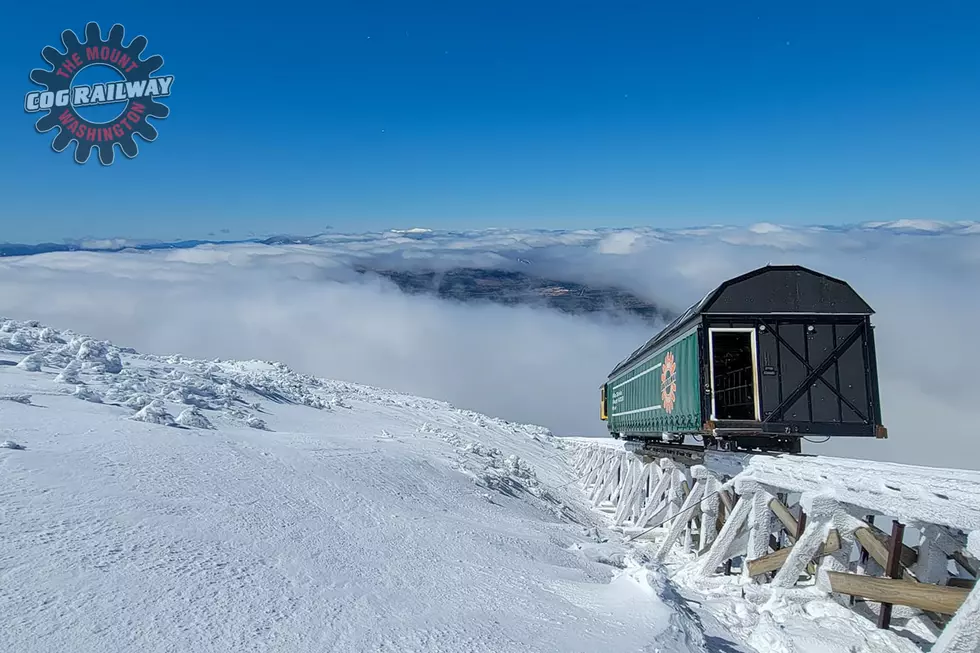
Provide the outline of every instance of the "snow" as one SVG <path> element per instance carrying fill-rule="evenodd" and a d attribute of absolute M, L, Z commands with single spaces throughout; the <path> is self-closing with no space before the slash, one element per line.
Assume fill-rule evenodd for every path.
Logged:
<path fill-rule="evenodd" d="M 606 439 L 557 437 L 542 427 L 512 423 L 430 399 L 297 373 L 279 362 L 210 360 L 143 354 L 89 336 L 28 322 L 0 321 L 0 610 L 5 616 L 0 651 L 351 651 L 506 653 L 619 651 L 695 653 L 917 652 L 899 607 L 889 632 L 810 587 L 776 588 L 751 583 L 741 576 L 699 577 L 695 558 L 670 523 L 638 538 L 623 523 L 644 510 L 631 494 L 613 515 L 603 505 L 615 486 L 587 498 L 571 456 L 583 443 L 621 453 L 622 443 Z M 869 465 L 850 492 L 881 492 L 882 465 Z M 676 469 L 667 466 L 661 482 L 707 481 L 706 468 Z M 804 465 L 785 475 L 806 493 L 818 479 Z M 974 481 L 973 472 L 936 470 L 958 488 Z M 747 459 L 742 475 L 749 480 L 772 471 Z M 909 476 L 899 495 L 934 492 Z M 635 460 L 619 469 L 643 483 L 644 470 Z"/>
<path fill-rule="evenodd" d="M 201 360 L 140 354 L 102 340 L 37 324 L 0 320 L 0 397 L 0 517 L 0 610 L 4 615 L 0 651 L 327 651 L 460 652 L 643 651 L 700 652 L 745 650 L 712 631 L 675 593 L 660 564 L 612 540 L 575 485 L 564 442 L 541 427 L 510 423 L 433 400 L 299 374 L 276 362 Z M 17 364 L 29 357 L 40 365 Z"/>
<path fill-rule="evenodd" d="M 933 523 L 969 531 L 980 530 L 980 471 L 929 467 L 819 456 L 778 456 L 748 455 L 745 459 L 743 471 L 737 477 L 735 491 L 742 493 L 740 484 L 758 482 L 794 492 L 804 493 L 804 497 L 817 493 L 832 496 L 835 500 L 908 522 Z"/>

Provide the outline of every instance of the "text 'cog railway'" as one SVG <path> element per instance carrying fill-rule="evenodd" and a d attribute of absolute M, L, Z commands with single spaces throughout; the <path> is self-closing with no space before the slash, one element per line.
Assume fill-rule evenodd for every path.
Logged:
<path fill-rule="evenodd" d="M 82 43 L 71 29 L 63 31 L 61 35 L 65 53 L 48 45 L 40 54 L 52 66 L 52 70 L 34 69 L 29 76 L 32 81 L 44 87 L 45 91 L 32 91 L 25 95 L 25 110 L 29 113 L 47 111 L 34 125 L 41 134 L 58 128 L 58 133 L 51 143 L 56 152 L 63 152 L 72 141 L 76 142 L 74 160 L 81 165 L 87 162 L 94 147 L 98 150 L 99 160 L 103 165 L 112 165 L 116 144 L 129 159 L 135 157 L 139 151 L 135 135 L 148 142 L 156 140 L 157 131 L 148 119 L 165 119 L 169 114 L 169 108 L 156 99 L 170 96 L 174 75 L 152 76 L 165 62 L 158 54 L 142 60 L 141 55 L 147 44 L 146 37 L 137 36 L 127 45 L 123 45 L 124 29 L 122 25 L 113 25 L 104 41 L 98 23 L 90 22 L 85 27 L 86 42 Z M 92 83 L 79 83 L 79 75 L 93 73 L 114 78 Z M 96 109 L 112 111 L 114 104 L 124 104 L 120 110 L 107 118 L 99 119 L 89 113 Z"/>

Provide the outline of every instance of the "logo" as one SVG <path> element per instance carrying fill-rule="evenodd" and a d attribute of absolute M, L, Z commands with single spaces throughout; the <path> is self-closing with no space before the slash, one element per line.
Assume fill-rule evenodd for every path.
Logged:
<path fill-rule="evenodd" d="M 665 410 L 668 414 L 672 412 L 676 401 L 676 392 L 677 388 L 676 377 L 676 363 L 675 358 L 672 352 L 668 352 L 662 364 L 661 381 L 661 392 L 662 404 Z"/>
<path fill-rule="evenodd" d="M 119 24 L 113 25 L 105 41 L 97 22 L 86 24 L 84 44 L 70 28 L 61 33 L 65 53 L 49 45 L 41 50 L 41 56 L 53 69 L 33 69 L 29 79 L 46 90 L 28 92 L 25 97 L 25 109 L 27 113 L 47 112 L 34 125 L 41 134 L 58 128 L 51 147 L 57 152 L 63 152 L 73 140 L 76 144 L 74 159 L 79 165 L 87 162 L 93 148 L 97 148 L 99 161 L 105 166 L 112 165 L 116 144 L 130 160 L 138 154 L 137 135 L 147 142 L 155 141 L 158 132 L 147 119 L 165 119 L 170 110 L 156 99 L 170 96 L 174 75 L 153 76 L 165 63 L 159 54 L 141 60 L 148 39 L 139 35 L 123 46 L 124 28 Z"/>

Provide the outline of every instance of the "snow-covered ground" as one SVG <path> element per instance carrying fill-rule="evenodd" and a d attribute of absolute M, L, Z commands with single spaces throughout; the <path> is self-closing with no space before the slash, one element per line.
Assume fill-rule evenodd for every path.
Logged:
<path fill-rule="evenodd" d="M 561 441 L 539 427 L 507 423 L 432 400 L 296 374 L 278 363 L 201 361 L 138 354 L 75 333 L 0 319 L 0 478 L 0 650 L 26 652 L 189 651 L 485 652 L 582 651 L 735 651 L 675 597 L 661 570 L 604 539 L 601 517 L 590 512 L 575 484 Z"/>
<path fill-rule="evenodd" d="M 706 583 L 687 580 L 683 553 L 656 564 L 647 537 L 628 544 L 603 513 L 593 510 L 580 490 L 570 454 L 577 440 L 560 438 L 539 427 L 509 423 L 429 399 L 298 374 L 281 364 L 258 361 L 204 361 L 142 354 L 76 333 L 0 319 L 0 651 L 85 653 L 123 651 L 549 652 L 748 653 L 778 651 L 909 651 L 910 644 L 829 600 L 752 602 L 754 589 L 733 576 Z"/>

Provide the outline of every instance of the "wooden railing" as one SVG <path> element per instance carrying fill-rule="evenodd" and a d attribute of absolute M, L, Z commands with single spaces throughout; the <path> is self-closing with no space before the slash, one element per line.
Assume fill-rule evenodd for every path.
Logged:
<path fill-rule="evenodd" d="M 642 458 L 615 447 L 592 444 L 579 447 L 573 459 L 593 506 L 609 514 L 615 526 L 623 527 L 630 540 L 651 539 L 650 532 L 657 530 L 655 556 L 662 561 L 675 546 L 696 556 L 690 571 L 703 577 L 731 572 L 734 560 L 740 561 L 740 572 L 756 582 L 791 589 L 805 576 L 815 579 L 817 588 L 853 606 L 858 598 L 877 611 L 877 626 L 889 629 L 893 604 L 915 609 L 940 632 L 931 653 L 980 650 L 980 629 L 970 624 L 980 621 L 980 590 L 976 589 L 980 540 L 980 472 L 935 469 L 832 458 L 792 456 L 744 456 L 731 476 L 711 468 L 710 464 L 687 467 L 669 459 Z M 875 516 L 905 515 L 921 533 L 915 547 L 903 544 L 906 524 L 894 521 L 888 534 L 875 526 Z"/>

